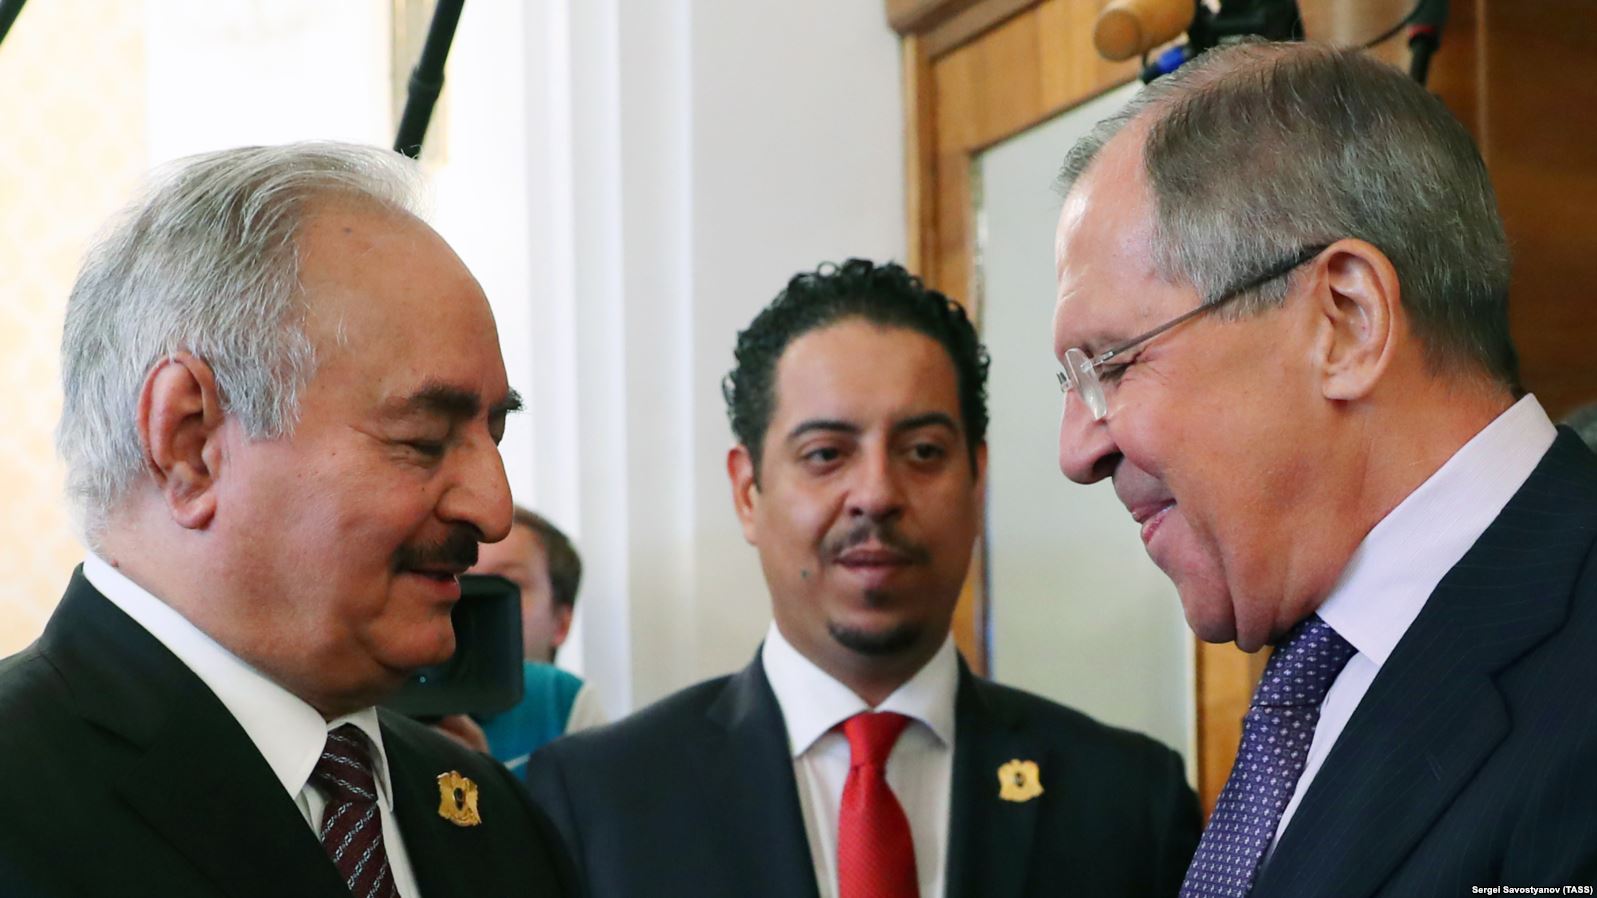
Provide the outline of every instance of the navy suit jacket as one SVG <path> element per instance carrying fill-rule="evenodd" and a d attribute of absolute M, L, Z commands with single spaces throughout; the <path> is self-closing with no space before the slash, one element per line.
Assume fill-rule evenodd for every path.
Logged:
<path fill-rule="evenodd" d="M 817 886 L 782 715 L 759 658 L 739 673 L 691 687 L 619 722 L 559 739 L 536 754 L 528 765 L 528 783 L 566 838 L 590 897 L 815 898 Z M 1148 898 L 1175 894 L 1196 843 L 1200 815 L 1177 754 L 1144 736 L 1108 727 L 1050 701 L 976 678 L 960 663 L 946 877 L 948 898 L 1084 895 Z M 1044 793 L 1021 804 L 999 799 L 998 769 L 1014 759 L 1037 761 Z"/>
<path fill-rule="evenodd" d="M 1471 895 L 1471 887 L 1592 885 L 1597 878 L 1597 461 L 1572 432 L 1564 428 L 1525 484 L 1462 560 L 1445 576 L 1379 673 L 1327 757 L 1256 883 L 1251 898 L 1343 898 Z"/>
<path fill-rule="evenodd" d="M 350 893 L 292 799 L 235 719 L 209 689 L 162 644 L 94 589 L 79 571 L 39 641 L 0 665 L 0 896 L 191 896 L 349 898 Z M 422 897 L 574 894 L 573 875 L 554 829 L 502 767 L 405 718 L 379 711 L 399 826 Z M 481 825 L 461 828 L 440 817 L 437 776 L 454 769 L 478 783 Z"/>

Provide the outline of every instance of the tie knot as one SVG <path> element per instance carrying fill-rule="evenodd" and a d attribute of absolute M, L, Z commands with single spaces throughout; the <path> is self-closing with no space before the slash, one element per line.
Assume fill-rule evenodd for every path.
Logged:
<path fill-rule="evenodd" d="M 1290 631 L 1268 661 L 1253 700 L 1253 705 L 1266 707 L 1320 705 L 1331 685 L 1356 650 L 1328 624 L 1313 614 Z"/>
<path fill-rule="evenodd" d="M 892 712 L 862 712 L 843 722 L 843 731 L 850 745 L 851 767 L 866 766 L 884 767 L 895 742 L 910 721 L 910 717 Z"/>
<path fill-rule="evenodd" d="M 311 782 L 327 793 L 330 800 L 352 801 L 375 801 L 377 797 L 368 740 L 364 733 L 353 724 L 345 724 L 328 733 L 324 749 L 311 775 Z"/>

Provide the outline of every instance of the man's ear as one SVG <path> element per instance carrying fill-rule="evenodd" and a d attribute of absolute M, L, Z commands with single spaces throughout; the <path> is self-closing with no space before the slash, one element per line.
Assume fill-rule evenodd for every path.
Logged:
<path fill-rule="evenodd" d="M 1366 397 L 1386 373 L 1400 344 L 1399 335 L 1406 317 L 1401 304 L 1401 286 L 1393 264 L 1378 248 L 1362 240 L 1346 239 L 1333 244 L 1322 257 L 1325 288 L 1318 290 L 1320 324 L 1314 352 L 1321 369 L 1321 388 L 1326 399 L 1355 400 Z"/>
<path fill-rule="evenodd" d="M 574 606 L 554 603 L 555 628 L 550 641 L 551 649 L 556 649 L 564 645 L 569 635 L 574 615 Z"/>
<path fill-rule="evenodd" d="M 757 545 L 755 521 L 755 514 L 760 498 L 759 486 L 756 481 L 754 461 L 746 445 L 738 444 L 729 450 L 726 463 L 732 494 L 733 503 L 746 540 L 752 545 Z"/>
<path fill-rule="evenodd" d="M 221 429 L 224 417 L 213 372 L 207 363 L 186 352 L 178 352 L 158 362 L 148 373 L 142 387 L 137 408 L 137 426 L 147 472 L 161 494 L 174 521 L 186 529 L 203 529 L 212 521 L 217 506 L 215 485 L 223 458 Z"/>

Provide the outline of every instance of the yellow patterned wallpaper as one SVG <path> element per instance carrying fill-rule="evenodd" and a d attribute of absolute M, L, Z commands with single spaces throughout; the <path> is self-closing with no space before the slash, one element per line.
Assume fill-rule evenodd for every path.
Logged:
<path fill-rule="evenodd" d="M 143 23 L 143 0 L 54 0 L 26 4 L 0 49 L 0 385 L 0 416 L 0 570 L 0 657 L 20 649 L 37 637 L 81 555 L 63 498 L 63 470 L 53 451 L 52 432 L 59 412 L 58 347 L 64 306 L 81 254 L 98 225 L 130 196 L 146 167 Z"/>

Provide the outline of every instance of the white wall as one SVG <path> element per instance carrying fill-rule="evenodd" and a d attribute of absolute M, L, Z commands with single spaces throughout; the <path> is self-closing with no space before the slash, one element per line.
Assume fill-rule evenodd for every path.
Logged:
<path fill-rule="evenodd" d="M 1050 326 L 1055 286 L 1053 234 L 1062 199 L 1050 187 L 1066 151 L 1092 125 L 1124 104 L 1141 85 L 1132 85 L 1105 94 L 984 152 L 977 161 L 983 206 L 979 211 L 983 285 L 983 335 L 993 360 L 989 381 L 988 580 L 991 590 L 991 638 L 994 677 L 1084 711 L 1105 722 L 1145 732 L 1193 759 L 1195 708 L 1191 638 L 1173 585 L 1148 558 L 1138 532 L 1107 481 L 1084 487 L 1067 481 L 1058 468 L 1059 395 Z"/>
<path fill-rule="evenodd" d="M 723 463 L 731 441 L 719 390 L 736 334 L 796 271 L 852 255 L 897 258 L 904 247 L 898 48 L 877 4 L 830 0 L 799 4 L 740 0 L 541 0 L 524 4 L 484 0 L 467 6 L 449 76 L 457 98 L 521 79 L 495 103 L 499 138 L 519 147 L 520 173 L 507 176 L 508 193 L 526 189 L 526 242 L 521 257 L 525 297 L 495 297 L 507 359 L 531 410 L 504 441 L 517 496 L 569 529 L 583 554 L 586 570 L 573 643 L 561 658 L 594 681 L 611 713 L 625 712 L 710 675 L 746 664 L 769 621 L 769 604 L 753 550 L 743 542 L 731 510 Z M 488 120 L 459 101 L 451 113 L 451 160 Z M 488 235 L 442 220 L 441 227 L 472 265 Z M 491 185 L 503 155 L 481 175 Z"/>
<path fill-rule="evenodd" d="M 881 4 L 856 0 L 813 0 L 803 3 L 708 0 L 695 4 L 693 27 L 693 291 L 696 301 L 692 390 L 698 401 L 693 411 L 696 589 L 700 597 L 691 613 L 698 649 L 680 674 L 700 677 L 746 664 L 769 621 L 769 602 L 754 552 L 743 540 L 732 512 L 723 459 L 732 442 L 719 383 L 731 365 L 733 338 L 797 271 L 853 256 L 902 259 L 904 251 L 903 139 L 898 40 L 886 24 Z"/>
<path fill-rule="evenodd" d="M 722 460 L 731 442 L 719 390 L 735 335 L 795 272 L 855 254 L 880 259 L 901 256 L 904 241 L 898 49 L 879 2 L 847 0 L 474 0 L 466 4 L 446 70 L 448 87 L 427 140 L 437 226 L 479 278 L 494 306 L 511 381 L 528 398 L 529 412 L 512 420 L 503 448 L 515 496 L 572 532 L 587 562 L 576 635 L 561 661 L 590 675 L 612 713 L 624 712 L 697 680 L 746 664 L 770 617 L 754 551 L 743 543 L 730 507 Z M 152 163 L 224 146 L 314 138 L 392 142 L 389 0 L 144 0 L 122 28 L 143 42 L 143 131 L 111 151 Z M 31 639 L 41 610 L 7 637 L 14 648 Z M 31 7 L 9 40 L 24 42 Z"/>
<path fill-rule="evenodd" d="M 274 0 L 270 4 L 243 0 L 144 0 L 145 26 L 147 153 L 152 165 L 198 152 L 245 145 L 321 139 L 391 144 L 389 4 L 383 0 L 347 0 L 336 4 L 318 0 Z"/>

